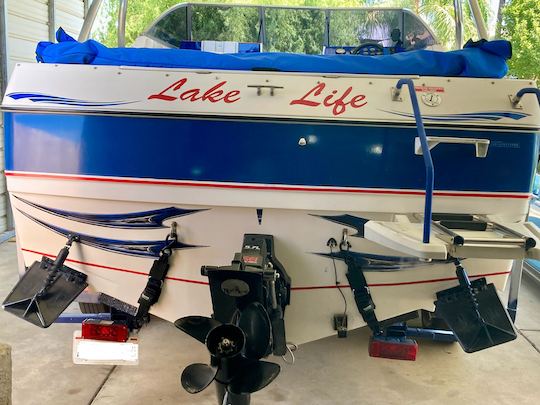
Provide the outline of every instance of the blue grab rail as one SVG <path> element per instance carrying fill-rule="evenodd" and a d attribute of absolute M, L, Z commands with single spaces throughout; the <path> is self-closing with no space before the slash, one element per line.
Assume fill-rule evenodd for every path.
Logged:
<path fill-rule="evenodd" d="M 424 214 L 423 243 L 430 243 L 431 224 L 432 216 L 432 206 L 434 182 L 434 167 L 428 143 L 415 89 L 412 79 L 403 78 L 399 80 L 396 86 L 397 91 L 400 92 L 404 84 L 408 86 L 410 97 L 416 123 L 418 135 L 421 143 L 426 173 L 425 199 Z"/>
<path fill-rule="evenodd" d="M 524 88 L 518 91 L 516 94 L 514 101 L 515 104 L 519 103 L 524 94 L 535 94 L 537 97 L 538 102 L 540 105 L 540 89 L 531 87 L 529 88 Z"/>

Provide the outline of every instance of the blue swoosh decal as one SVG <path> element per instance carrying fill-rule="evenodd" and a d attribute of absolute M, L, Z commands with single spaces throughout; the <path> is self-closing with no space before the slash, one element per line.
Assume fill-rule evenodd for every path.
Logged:
<path fill-rule="evenodd" d="M 113 106 L 129 104 L 136 102 L 137 101 L 93 101 L 77 99 L 55 96 L 45 94 L 37 93 L 33 93 L 16 92 L 7 94 L 7 96 L 15 100 L 24 99 L 28 99 L 33 102 L 37 103 L 56 104 L 64 105 L 83 106 Z"/>
<path fill-rule="evenodd" d="M 531 114 L 508 111 L 495 111 L 491 112 L 479 112 L 455 114 L 433 115 L 422 115 L 423 119 L 435 121 L 475 121 L 479 120 L 490 121 L 498 121 L 505 118 L 509 118 L 515 120 L 519 120 L 530 116 Z M 392 114 L 409 118 L 414 118 L 413 114 L 387 110 L 381 110 L 381 111 Z"/>
<path fill-rule="evenodd" d="M 312 215 L 343 225 L 356 229 L 357 233 L 350 235 L 356 237 L 364 237 L 364 225 L 368 220 L 360 217 L 356 217 L 348 214 L 334 216 L 316 215 Z"/>
<path fill-rule="evenodd" d="M 24 212 L 19 210 L 23 215 L 46 228 L 59 234 L 67 238 L 70 235 L 77 234 L 80 239 L 80 243 L 96 248 L 116 253 L 139 257 L 158 258 L 160 251 L 169 243 L 164 240 L 155 240 L 151 241 L 137 240 L 119 240 L 92 236 L 78 233 L 46 223 Z M 204 246 L 191 245 L 177 242 L 170 248 L 175 249 L 182 249 L 202 247 Z"/>
<path fill-rule="evenodd" d="M 28 205 L 40 210 L 66 219 L 98 226 L 129 229 L 134 228 L 156 229 L 161 228 L 165 228 L 163 222 L 168 219 L 188 215 L 202 211 L 206 209 L 184 209 L 173 207 L 147 211 L 116 214 L 90 214 L 54 209 L 32 202 L 17 196 L 13 196 Z"/>

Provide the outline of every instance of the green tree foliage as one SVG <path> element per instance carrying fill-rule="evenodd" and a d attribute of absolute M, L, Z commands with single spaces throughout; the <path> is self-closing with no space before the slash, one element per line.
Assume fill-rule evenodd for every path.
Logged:
<path fill-rule="evenodd" d="M 268 9 L 266 13 L 266 31 L 267 37 L 265 43 L 265 49 L 269 51 L 302 53 L 313 54 L 320 54 L 324 43 L 324 35 L 325 17 L 324 12 L 317 10 L 302 10 Z"/>
<path fill-rule="evenodd" d="M 200 39 L 211 39 L 219 41 L 224 40 L 243 42 L 257 42 L 259 29 L 258 24 L 259 17 L 257 9 L 248 7 L 226 7 L 218 8 L 198 7 L 192 9 L 192 26 L 193 38 Z"/>
<path fill-rule="evenodd" d="M 503 37 L 511 41 L 513 46 L 513 58 L 509 61 L 510 73 L 520 78 L 540 80 L 540 50 L 539 46 L 540 38 L 540 1 L 536 0 L 513 0 L 510 4 L 503 9 L 501 33 Z"/>

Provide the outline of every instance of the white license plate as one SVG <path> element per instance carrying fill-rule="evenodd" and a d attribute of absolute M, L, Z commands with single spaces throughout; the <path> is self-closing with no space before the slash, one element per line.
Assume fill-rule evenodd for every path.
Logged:
<path fill-rule="evenodd" d="M 81 336 L 81 331 L 75 331 L 73 337 L 73 363 L 80 364 L 119 365 L 138 365 L 138 337 L 130 337 L 127 342 L 118 342 L 84 339 Z"/>

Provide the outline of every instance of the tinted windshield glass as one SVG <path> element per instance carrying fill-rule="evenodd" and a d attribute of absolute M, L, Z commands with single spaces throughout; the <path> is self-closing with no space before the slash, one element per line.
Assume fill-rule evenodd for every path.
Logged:
<path fill-rule="evenodd" d="M 352 46 L 367 42 L 378 42 L 385 46 L 392 46 L 391 34 L 394 29 L 401 29 L 402 25 L 401 19 L 402 15 L 402 10 L 337 10 L 330 13 L 330 45 L 339 46 Z"/>
<path fill-rule="evenodd" d="M 404 13 L 404 38 L 403 40 L 405 49 L 422 49 L 428 46 L 433 45 L 437 42 L 435 40 L 422 21 L 415 17 L 415 16 L 408 13 Z"/>
<path fill-rule="evenodd" d="M 257 8 L 251 7 L 204 6 L 192 5 L 192 39 L 196 41 L 209 40 L 224 41 L 255 42 L 259 42 L 259 13 Z"/>
<path fill-rule="evenodd" d="M 263 42 L 263 51 L 314 54 L 320 54 L 325 45 L 335 46 L 355 46 L 372 42 L 388 47 L 396 46 L 407 49 L 421 49 L 437 43 L 423 21 L 411 13 L 400 9 L 333 9 L 261 7 L 190 4 L 170 10 L 148 30 L 147 35 L 177 48 L 182 40 L 202 41 L 207 40 L 247 42 Z M 192 19 L 189 25 L 188 16 Z M 188 30 L 191 26 L 191 36 Z"/>
<path fill-rule="evenodd" d="M 171 11 L 165 16 L 159 20 L 148 30 L 148 34 L 155 38 L 160 40 L 174 47 L 179 47 L 180 41 L 188 39 L 187 26 L 187 8 L 181 7 Z"/>
<path fill-rule="evenodd" d="M 323 10 L 302 9 L 290 9 L 268 8 L 265 12 L 266 33 L 263 47 L 265 51 L 274 52 L 283 52 L 313 54 L 321 54 L 324 44 L 325 22 L 325 14 Z"/>

